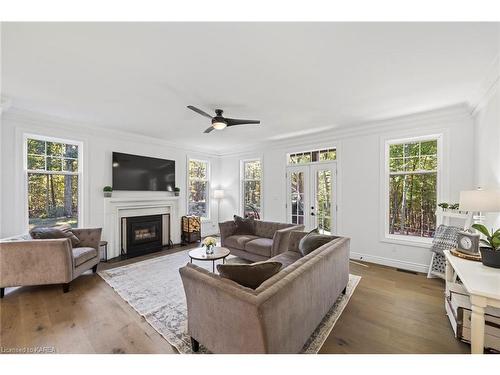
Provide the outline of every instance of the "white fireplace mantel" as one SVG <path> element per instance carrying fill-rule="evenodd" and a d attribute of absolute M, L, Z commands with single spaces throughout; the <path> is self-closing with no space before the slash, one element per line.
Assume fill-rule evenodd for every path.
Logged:
<path fill-rule="evenodd" d="M 108 247 L 107 258 L 110 259 L 119 256 L 121 247 L 120 239 L 121 221 L 122 217 L 128 217 L 163 214 L 170 214 L 171 241 L 175 244 L 180 242 L 180 221 L 178 205 L 179 197 L 146 198 L 142 197 L 132 198 L 117 198 L 113 197 L 104 199 L 104 213 L 105 217 L 102 238 L 108 242 Z"/>

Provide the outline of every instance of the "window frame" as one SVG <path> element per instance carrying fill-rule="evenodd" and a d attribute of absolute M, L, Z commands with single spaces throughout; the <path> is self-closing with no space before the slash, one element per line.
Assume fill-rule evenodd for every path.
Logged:
<path fill-rule="evenodd" d="M 23 194 L 25 212 L 24 217 L 24 226 L 26 231 L 29 231 L 29 202 L 28 195 L 29 191 L 28 176 L 29 173 L 47 174 L 66 175 L 74 175 L 78 176 L 78 223 L 76 228 L 80 228 L 85 226 L 84 221 L 84 196 L 83 192 L 84 182 L 84 151 L 83 153 L 84 143 L 81 141 L 30 133 L 23 133 L 23 141 L 22 143 L 23 163 L 22 167 L 23 173 L 24 196 Z M 36 170 L 28 170 L 28 139 L 32 139 L 46 142 L 61 143 L 75 145 L 78 147 L 78 154 L 77 158 L 78 164 L 78 172 L 58 171 Z"/>
<path fill-rule="evenodd" d="M 441 202 L 443 195 L 443 133 L 431 134 L 398 138 L 388 138 L 382 139 L 382 151 L 381 156 L 382 166 L 381 170 L 382 194 L 381 200 L 382 204 L 382 219 L 381 242 L 385 242 L 429 248 L 432 242 L 432 238 L 407 235 L 389 234 L 390 222 L 389 224 L 390 200 L 389 192 L 390 190 L 390 145 L 430 141 L 437 141 L 436 195 L 436 202 Z"/>
<path fill-rule="evenodd" d="M 207 167 L 207 173 L 206 182 L 207 180 L 206 204 L 207 216 L 205 217 L 202 216 L 200 217 L 202 221 L 211 221 L 211 195 L 212 191 L 211 186 L 211 165 L 210 160 L 206 159 L 202 159 L 193 157 L 187 157 L 186 174 L 186 214 L 189 215 L 189 210 L 190 196 L 189 189 L 191 180 L 189 171 L 190 165 L 190 161 L 193 161 L 205 163 Z"/>
<path fill-rule="evenodd" d="M 261 173 L 260 184 L 261 189 L 260 196 L 260 217 L 263 221 L 264 213 L 264 188 L 263 184 L 264 178 L 264 174 L 263 157 L 255 157 L 253 158 L 241 159 L 240 162 L 240 195 L 239 213 L 243 218 L 244 212 L 244 201 L 245 203 L 244 194 L 245 194 L 244 183 L 247 179 L 245 177 L 245 163 L 249 162 L 258 161 L 260 162 Z M 249 181 L 255 181 L 257 180 L 247 180 Z"/>
<path fill-rule="evenodd" d="M 329 163 L 338 161 L 339 150 L 338 146 L 327 146 L 323 147 L 312 147 L 306 150 L 300 151 L 286 152 L 286 166 L 296 166 L 305 165 L 318 164 Z M 312 155 L 312 153 L 317 152 L 321 155 L 321 151 L 329 151 L 334 149 L 335 153 L 335 159 L 330 159 L 321 161 L 321 160 L 305 162 L 306 163 L 290 163 L 290 156 L 292 155 L 308 153 Z"/>

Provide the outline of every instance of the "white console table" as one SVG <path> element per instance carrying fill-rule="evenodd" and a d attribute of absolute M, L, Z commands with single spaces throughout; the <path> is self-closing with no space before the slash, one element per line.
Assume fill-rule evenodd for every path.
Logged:
<path fill-rule="evenodd" d="M 455 283 L 457 275 L 470 296 L 470 301 L 472 306 L 471 323 L 471 353 L 476 354 L 482 354 L 484 350 L 485 316 L 484 318 L 485 307 L 490 306 L 500 308 L 500 269 L 493 268 L 484 266 L 481 262 L 477 262 L 463 259 L 453 255 L 448 251 L 444 251 L 446 259 L 446 283 Z"/>

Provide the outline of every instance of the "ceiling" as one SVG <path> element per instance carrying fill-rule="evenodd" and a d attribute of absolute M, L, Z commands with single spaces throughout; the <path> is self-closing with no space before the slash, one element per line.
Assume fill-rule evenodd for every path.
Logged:
<path fill-rule="evenodd" d="M 2 23 L 2 94 L 10 99 L 14 107 L 108 128 L 121 130 L 173 141 L 179 144 L 222 152 L 264 141 L 287 138 L 470 101 L 500 48 L 500 23 Z M 211 121 L 185 108 L 190 103 L 210 113 L 216 108 L 222 108 L 228 117 L 260 119 L 261 125 L 243 126 L 202 134 Z"/>

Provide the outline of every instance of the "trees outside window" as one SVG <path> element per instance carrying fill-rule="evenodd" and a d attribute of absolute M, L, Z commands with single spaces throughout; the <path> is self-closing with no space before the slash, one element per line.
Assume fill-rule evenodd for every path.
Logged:
<path fill-rule="evenodd" d="M 242 171 L 241 175 L 243 211 L 244 217 L 253 217 L 260 220 L 262 213 L 262 169 L 260 159 L 255 160 L 248 160 L 242 161 Z"/>
<path fill-rule="evenodd" d="M 431 140 L 411 141 L 400 143 L 393 143 L 389 145 L 387 165 L 389 173 L 388 177 L 389 181 L 389 196 L 388 229 L 390 235 L 397 235 L 419 237 L 433 237 L 436 227 L 436 219 L 435 214 L 437 199 L 438 173 L 438 142 L 436 138 Z"/>
<path fill-rule="evenodd" d="M 27 184 L 28 218 L 29 228 L 40 225 L 48 226 L 68 223 L 73 227 L 78 227 L 80 165 L 79 158 L 80 152 L 78 143 L 65 142 L 41 138 L 29 137 L 26 141 L 26 165 L 25 165 Z"/>
<path fill-rule="evenodd" d="M 188 163 L 188 215 L 193 215 L 205 218 L 209 218 L 209 188 L 210 170 L 208 161 L 190 159 Z"/>

